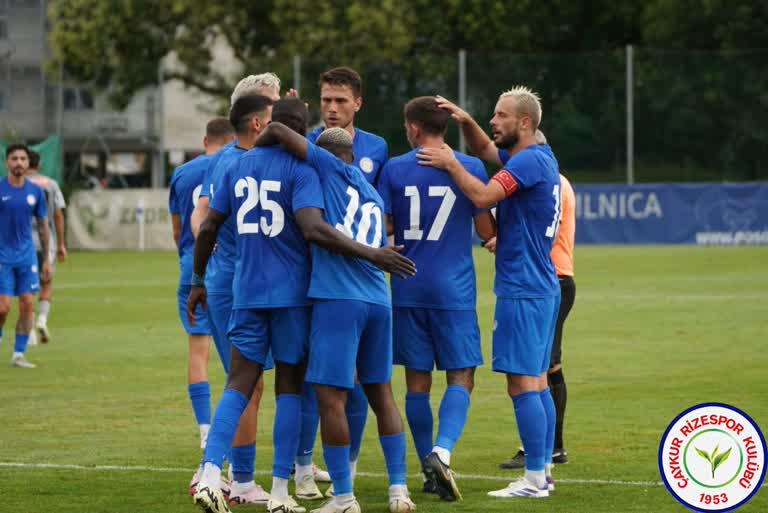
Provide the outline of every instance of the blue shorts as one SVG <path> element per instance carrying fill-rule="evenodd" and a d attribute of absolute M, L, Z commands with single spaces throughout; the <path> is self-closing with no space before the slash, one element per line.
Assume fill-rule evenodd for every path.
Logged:
<path fill-rule="evenodd" d="M 497 372 L 530 376 L 539 376 L 549 368 L 552 343 L 558 316 L 560 295 L 543 298 L 497 299 L 493 329 L 493 370 Z"/>
<path fill-rule="evenodd" d="M 195 313 L 195 327 L 190 327 L 187 317 L 187 301 L 191 290 L 191 286 L 185 285 L 180 285 L 177 290 L 178 307 L 180 319 L 185 330 L 188 335 L 211 335 L 209 327 L 208 318 L 206 314 L 199 305 Z"/>
<path fill-rule="evenodd" d="M 292 365 L 298 365 L 305 360 L 308 346 L 311 314 L 311 307 L 289 307 L 287 308 L 261 309 L 234 309 L 230 318 L 228 335 L 231 343 L 248 361 L 260 364 L 266 369 L 274 367 L 273 360 Z"/>
<path fill-rule="evenodd" d="M 0 295 L 5 296 L 19 296 L 25 294 L 37 294 L 40 288 L 39 281 L 38 267 L 36 259 L 26 263 L 14 265 L 0 264 Z"/>
<path fill-rule="evenodd" d="M 439 370 L 452 370 L 477 367 L 483 364 L 479 326 L 475 310 L 447 310 L 423 308 L 397 307 L 393 309 L 393 331 L 394 363 L 410 369 L 422 371 L 432 371 L 435 366 Z"/>
<path fill-rule="evenodd" d="M 207 295 L 207 314 L 209 329 L 214 341 L 214 344 L 226 373 L 228 374 L 230 365 L 230 354 L 231 350 L 229 341 L 227 337 L 227 331 L 232 310 L 233 296 L 231 295 L 221 294 L 223 295 Z"/>
<path fill-rule="evenodd" d="M 376 384 L 387 383 L 391 380 L 392 368 L 392 313 L 390 307 L 353 300 L 318 300 L 312 309 L 312 326 L 309 345 L 309 363 L 305 380 L 312 383 L 350 389 L 354 387 L 356 369 L 359 382 L 363 384 Z"/>

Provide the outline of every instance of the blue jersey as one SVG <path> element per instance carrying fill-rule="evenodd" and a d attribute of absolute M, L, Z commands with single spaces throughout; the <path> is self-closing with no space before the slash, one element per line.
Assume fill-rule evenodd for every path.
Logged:
<path fill-rule="evenodd" d="M 381 137 L 355 127 L 354 129 L 355 133 L 353 141 L 354 165 L 363 171 L 365 177 L 369 183 L 375 184 L 378 178 L 381 169 L 386 162 L 388 157 L 388 149 L 386 141 Z M 307 136 L 310 142 L 314 143 L 319 136 L 325 129 L 324 126 L 311 131 Z"/>
<path fill-rule="evenodd" d="M 317 173 L 309 166 L 278 147 L 258 147 L 246 153 L 217 180 L 214 186 L 215 192 L 210 207 L 235 221 L 236 250 L 233 289 L 233 309 L 276 308 L 308 305 L 307 292 L 311 270 L 310 251 L 293 214 L 297 211 L 309 207 L 323 208 L 323 197 Z"/>
<path fill-rule="evenodd" d="M 232 287 L 235 268 L 236 230 L 234 217 L 229 217 L 219 229 L 215 250 L 208 263 L 205 282 L 207 293 L 217 295 L 232 295 Z M 235 145 L 226 147 L 215 154 L 204 177 L 201 196 L 210 196 L 211 205 L 215 196 L 216 185 L 222 176 L 230 169 L 237 166 L 239 159 L 247 151 Z"/>
<path fill-rule="evenodd" d="M 327 222 L 358 242 L 376 248 L 386 244 L 386 231 L 383 214 L 383 203 L 378 193 L 359 169 L 344 162 L 325 150 L 309 142 L 307 160 L 317 171 L 322 185 L 325 207 L 325 218 Z M 390 306 L 389 288 L 383 272 L 368 261 L 338 255 L 313 245 L 312 277 L 309 292 L 310 298 L 357 300 L 381 305 Z"/>
<path fill-rule="evenodd" d="M 180 215 L 181 231 L 178 243 L 178 253 L 180 261 L 180 284 L 189 286 L 192 270 L 194 246 L 195 241 L 190 228 L 190 219 L 193 211 L 198 202 L 203 186 L 202 181 L 213 156 L 202 155 L 176 168 L 172 177 L 169 192 L 169 210 L 172 215 Z"/>
<path fill-rule="evenodd" d="M 510 158 L 506 151 L 499 151 L 499 157 L 505 165 L 500 172 L 508 171 L 517 182 L 517 190 L 498 204 L 497 211 L 498 235 L 497 239 L 495 293 L 498 297 L 511 298 L 532 298 L 559 295 L 559 284 L 550 254 L 558 229 L 562 213 L 559 167 L 549 145 L 535 145 L 524 149 Z"/>
<path fill-rule="evenodd" d="M 378 188 L 384 203 L 386 213 L 392 216 L 396 245 L 405 245 L 403 254 L 415 262 L 418 270 L 418 275 L 405 279 L 392 275 L 392 301 L 394 306 L 460 310 L 474 310 L 476 303 L 476 280 L 472 254 L 474 217 L 482 212 L 474 206 L 444 170 L 418 165 L 417 149 L 406 154 L 389 160 L 382 170 Z M 479 159 L 455 152 L 457 159 L 474 176 L 486 183 L 488 178 L 483 165 Z"/>
<path fill-rule="evenodd" d="M 6 178 L 0 179 L 0 264 L 13 265 L 24 264 L 30 262 L 37 262 L 36 253 L 32 232 L 32 218 L 47 218 L 47 206 L 43 189 L 26 179 L 21 187 L 13 187 Z"/>

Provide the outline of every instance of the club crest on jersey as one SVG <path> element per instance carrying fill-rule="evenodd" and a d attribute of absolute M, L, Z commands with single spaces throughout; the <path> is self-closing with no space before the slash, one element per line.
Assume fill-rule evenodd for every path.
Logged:
<path fill-rule="evenodd" d="M 660 472 L 665 485 L 674 498 L 687 508 L 703 512 L 719 512 L 732 511 L 747 503 L 760 488 L 765 476 L 766 444 L 762 433 L 756 423 L 742 411 L 729 405 L 718 403 L 706 403 L 689 408 L 672 421 L 661 440 L 658 462 Z"/>
<path fill-rule="evenodd" d="M 35 205 L 37 200 L 36 199 L 34 195 L 30 194 L 26 197 L 27 202 L 30 206 L 34 206 Z"/>
<path fill-rule="evenodd" d="M 363 157 L 360 161 L 360 167 L 365 173 L 369 173 L 373 172 L 374 168 L 374 164 L 372 160 L 368 157 Z"/>
<path fill-rule="evenodd" d="M 37 265 L 32 265 L 30 269 L 32 273 L 36 273 L 38 272 L 38 268 Z"/>

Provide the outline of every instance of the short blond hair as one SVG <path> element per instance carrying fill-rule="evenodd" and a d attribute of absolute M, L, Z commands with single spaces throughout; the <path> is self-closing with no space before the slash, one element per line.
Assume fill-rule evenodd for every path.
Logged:
<path fill-rule="evenodd" d="M 510 97 L 516 100 L 516 107 L 518 114 L 527 115 L 532 119 L 534 130 L 539 127 L 542 117 L 542 109 L 539 95 L 526 86 L 516 86 L 502 93 L 499 98 L 505 98 Z"/>
<path fill-rule="evenodd" d="M 278 76 L 271 72 L 267 72 L 260 74 L 247 76 L 240 80 L 235 87 L 231 96 L 231 106 L 242 96 L 253 94 L 260 94 L 266 96 L 272 96 L 264 93 L 268 90 L 273 90 L 277 96 L 280 94 L 281 82 Z"/>

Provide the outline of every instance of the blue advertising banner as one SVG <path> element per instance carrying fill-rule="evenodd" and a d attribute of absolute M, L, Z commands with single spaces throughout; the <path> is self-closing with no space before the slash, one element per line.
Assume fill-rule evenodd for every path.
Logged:
<path fill-rule="evenodd" d="M 635 244 L 768 245 L 768 181 L 732 184 L 647 184 L 630 186 L 617 184 L 595 185 L 574 185 L 576 197 L 576 242 L 582 244 Z"/>

